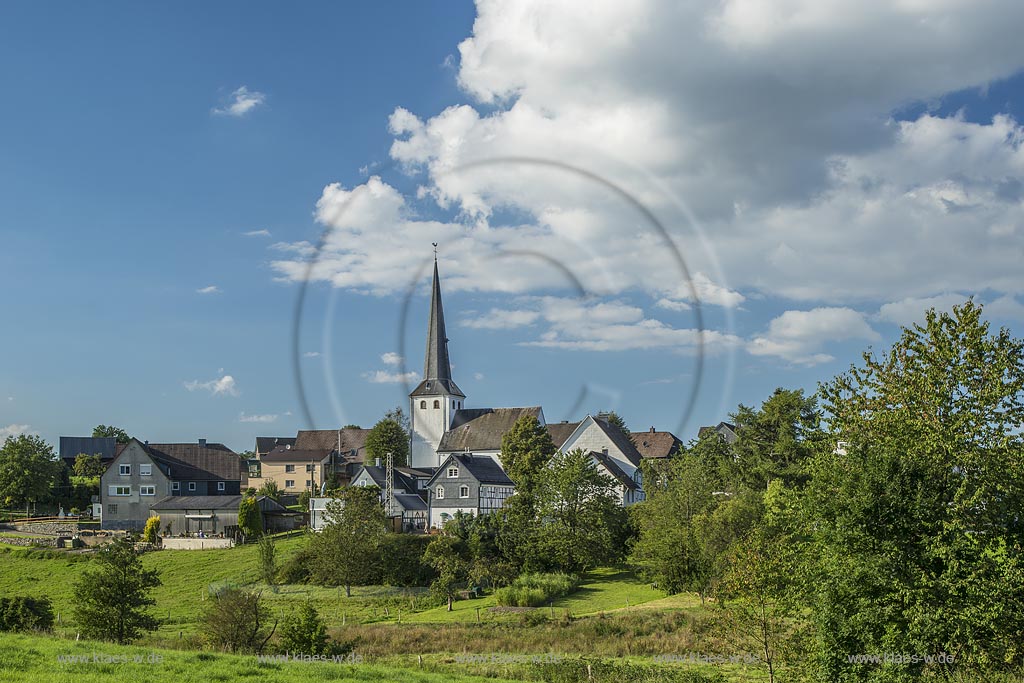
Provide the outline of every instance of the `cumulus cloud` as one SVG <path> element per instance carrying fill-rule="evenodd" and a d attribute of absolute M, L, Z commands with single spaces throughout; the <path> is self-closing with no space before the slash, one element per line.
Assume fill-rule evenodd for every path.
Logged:
<path fill-rule="evenodd" d="M 210 285 L 202 288 L 197 289 L 196 292 L 200 294 L 209 294 L 220 293 L 221 291 L 218 287 L 214 285 Z"/>
<path fill-rule="evenodd" d="M 244 85 L 232 92 L 228 98 L 219 106 L 212 109 L 212 114 L 235 117 L 242 117 L 266 102 L 266 94 L 254 90 L 250 90 Z"/>
<path fill-rule="evenodd" d="M 223 375 L 216 379 L 205 381 L 195 380 L 184 382 L 184 386 L 189 392 L 202 391 L 206 391 L 215 396 L 221 395 L 234 396 L 241 395 L 235 380 L 231 375 Z"/>
<path fill-rule="evenodd" d="M 240 413 L 239 422 L 246 423 L 270 423 L 274 422 L 278 419 L 279 415 L 275 414 L 247 414 L 243 412 Z"/>
<path fill-rule="evenodd" d="M 881 337 L 870 326 L 861 313 L 847 307 L 822 307 L 807 311 L 789 310 L 771 321 L 766 333 L 752 339 L 747 345 L 747 351 L 756 356 L 773 356 L 801 365 L 813 365 L 833 360 L 832 356 L 820 350 L 827 341 L 858 339 L 876 340 Z"/>
<path fill-rule="evenodd" d="M 419 380 L 419 374 L 414 371 L 403 373 L 394 372 L 382 370 L 378 370 L 368 373 L 364 373 L 363 377 L 371 383 L 380 384 L 403 383 L 410 383 Z"/>
<path fill-rule="evenodd" d="M 476 329 L 489 329 L 494 330 L 511 329 L 529 325 L 536 321 L 540 316 L 539 312 L 524 310 L 506 310 L 493 308 L 487 313 L 475 318 L 463 319 L 460 324 L 464 327 Z"/>
<path fill-rule="evenodd" d="M 1024 320 L 1024 304 L 1020 303 L 1015 297 L 1007 295 L 998 298 L 989 303 L 984 305 L 984 309 L 985 313 L 994 317 L 1006 320 Z"/>
<path fill-rule="evenodd" d="M 396 353 L 392 352 L 388 352 L 381 355 L 381 360 L 385 365 L 394 366 L 400 365 L 404 360 L 402 356 Z"/>
<path fill-rule="evenodd" d="M 0 442 L 9 437 L 14 437 L 25 434 L 35 434 L 36 432 L 32 431 L 30 425 L 26 424 L 10 424 L 5 427 L 0 427 Z"/>
<path fill-rule="evenodd" d="M 958 294 L 942 294 L 933 297 L 915 298 L 906 298 L 900 301 L 883 304 L 878 313 L 878 319 L 902 326 L 908 326 L 914 323 L 923 323 L 927 310 L 934 308 L 940 312 L 951 311 L 953 306 L 963 304 L 969 297 Z"/>

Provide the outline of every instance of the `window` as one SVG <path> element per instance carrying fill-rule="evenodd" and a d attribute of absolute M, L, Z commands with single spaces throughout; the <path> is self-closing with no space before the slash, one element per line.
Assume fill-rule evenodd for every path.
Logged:
<path fill-rule="evenodd" d="M 180 482 L 175 481 L 171 483 L 171 488 L 172 492 L 175 492 L 180 490 Z"/>
<path fill-rule="evenodd" d="M 305 467 L 305 471 L 308 472 L 313 472 L 314 470 L 314 465 L 312 464 L 307 464 Z"/>
<path fill-rule="evenodd" d="M 437 486 L 436 489 L 435 494 L 435 498 L 438 499 L 444 499 L 444 487 L 442 486 Z"/>
<path fill-rule="evenodd" d="M 460 498 L 469 498 L 470 494 L 470 490 L 468 485 L 462 485 L 459 490 L 459 494 Z"/>
<path fill-rule="evenodd" d="M 152 464 L 140 464 L 139 470 L 139 474 L 143 476 L 151 476 L 152 472 Z"/>
<path fill-rule="evenodd" d="M 295 465 L 286 465 L 285 468 L 285 472 L 288 473 L 294 473 L 295 471 Z"/>
<path fill-rule="evenodd" d="M 306 480 L 306 484 L 305 485 L 307 489 L 312 488 L 313 483 L 312 480 Z"/>
<path fill-rule="evenodd" d="M 107 509 L 108 514 L 117 514 L 118 510 L 118 508 L 117 504 L 108 504 Z"/>
<path fill-rule="evenodd" d="M 195 491 L 196 489 L 196 482 L 189 482 L 188 485 L 188 490 L 191 491 Z"/>
<path fill-rule="evenodd" d="M 150 486 L 140 486 L 140 495 L 145 496 L 154 496 L 156 492 L 156 486 L 148 485 Z"/>
<path fill-rule="evenodd" d="M 426 409 L 426 402 L 425 400 L 421 400 L 420 403 L 420 408 L 422 409 Z"/>
<path fill-rule="evenodd" d="M 456 401 L 453 400 L 452 403 L 452 408 L 455 409 L 456 407 Z"/>
<path fill-rule="evenodd" d="M 217 483 L 217 490 L 220 491 L 225 491 L 226 489 L 226 483 L 222 481 L 221 481 Z"/>
<path fill-rule="evenodd" d="M 285 483 L 285 488 L 294 488 L 295 486 L 295 481 L 293 480 L 286 480 Z"/>
<path fill-rule="evenodd" d="M 110 486 L 108 490 L 109 495 L 114 496 L 127 496 L 131 495 L 130 487 L 126 486 Z"/>
<path fill-rule="evenodd" d="M 459 478 L 459 467 L 449 467 L 447 470 L 447 478 Z"/>
<path fill-rule="evenodd" d="M 440 407 L 440 401 L 438 400 L 434 400 L 433 404 L 433 408 L 435 409 L 439 409 Z"/>
<path fill-rule="evenodd" d="M 123 476 L 129 476 L 131 473 L 131 464 L 120 464 L 119 467 L 119 474 Z"/>

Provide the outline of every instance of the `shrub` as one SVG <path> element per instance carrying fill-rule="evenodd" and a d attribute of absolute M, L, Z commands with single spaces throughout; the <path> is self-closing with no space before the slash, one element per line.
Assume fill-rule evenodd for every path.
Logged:
<path fill-rule="evenodd" d="M 0 598 L 0 631 L 14 631 L 51 630 L 54 620 L 54 616 L 50 600 L 45 597 L 37 598 L 20 596 Z"/>
<path fill-rule="evenodd" d="M 275 586 L 275 577 L 277 572 L 276 553 L 274 543 L 269 536 L 264 535 L 260 537 L 258 544 L 259 566 L 261 578 L 270 586 Z"/>
<path fill-rule="evenodd" d="M 302 605 L 285 619 L 282 625 L 281 638 L 281 647 L 287 653 L 307 655 L 318 655 L 325 654 L 328 650 L 328 638 L 326 632 L 326 624 L 311 604 L 307 602 Z"/>
<path fill-rule="evenodd" d="M 278 576 L 281 583 L 290 584 L 307 583 L 310 578 L 310 563 L 313 556 L 313 552 L 310 544 L 307 544 L 288 559 L 281 568 Z"/>
<path fill-rule="evenodd" d="M 260 653 L 276 627 L 268 627 L 270 616 L 269 611 L 262 601 L 260 592 L 252 592 L 237 588 L 229 587 L 218 591 L 212 600 L 202 619 L 202 630 L 206 639 L 211 645 L 230 652 L 255 652 Z"/>
<path fill-rule="evenodd" d="M 150 516 L 145 525 L 143 533 L 143 540 L 148 543 L 153 544 L 157 544 L 160 527 L 160 516 Z"/>
<path fill-rule="evenodd" d="M 384 536 L 381 548 L 382 581 L 385 585 L 407 587 L 430 585 L 436 576 L 437 572 L 423 561 L 424 552 L 431 539 L 427 536 L 421 536 L 406 534 L 389 533 Z"/>
<path fill-rule="evenodd" d="M 572 575 L 557 573 L 525 574 L 516 579 L 512 584 L 495 592 L 498 605 L 518 607 L 534 607 L 546 605 L 553 599 L 566 595 L 575 590 L 578 585 L 578 579 Z"/>

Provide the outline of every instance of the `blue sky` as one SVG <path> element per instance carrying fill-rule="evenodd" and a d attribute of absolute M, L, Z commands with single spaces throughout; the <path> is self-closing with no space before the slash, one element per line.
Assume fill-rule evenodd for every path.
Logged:
<path fill-rule="evenodd" d="M 683 439 L 741 403 L 760 403 L 775 386 L 808 388 L 846 368 L 866 347 L 883 348 L 924 309 L 974 296 L 988 305 L 993 322 L 1021 331 L 1024 241 L 1022 119 L 1024 50 L 1012 31 L 1017 5 L 954 3 L 898 11 L 872 2 L 840 18 L 795 1 L 766 20 L 741 1 L 688 6 L 646 0 L 631 7 L 593 3 L 585 17 L 540 3 L 393 3 L 376 5 L 235 3 L 171 6 L 6 3 L 0 10 L 0 275 L 5 325 L 0 341 L 0 433 L 35 432 L 52 441 L 110 422 L 152 441 L 218 440 L 242 451 L 256 436 L 352 422 L 370 426 L 388 407 L 406 402 L 399 374 L 421 371 L 427 300 L 421 277 L 402 319 L 403 301 L 438 240 L 452 358 L 469 406 L 542 405 L 549 420 L 571 419 L 607 407 L 619 411 L 633 428 L 679 429 L 695 375 L 695 302 L 664 241 L 641 214 L 602 184 L 568 171 L 509 161 L 509 157 L 555 160 L 622 187 L 660 219 L 689 267 L 706 325 L 703 384 Z M 313 424 L 302 414 L 293 371 L 292 335 L 297 299 L 311 249 L 325 235 L 299 326 L 299 363 Z M 566 271 L 579 280 L 586 297 L 567 285 Z"/>

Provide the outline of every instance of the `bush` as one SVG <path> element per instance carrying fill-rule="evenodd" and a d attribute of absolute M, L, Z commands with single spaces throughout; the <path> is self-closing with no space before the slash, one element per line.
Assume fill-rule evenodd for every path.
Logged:
<path fill-rule="evenodd" d="M 389 586 L 412 587 L 429 585 L 436 576 L 436 571 L 423 561 L 423 555 L 431 537 L 405 534 L 389 533 L 384 536 L 381 548 L 382 583 Z"/>
<path fill-rule="evenodd" d="M 54 621 L 54 617 L 51 601 L 47 597 L 38 598 L 19 596 L 0 598 L 0 631 L 12 631 L 51 630 Z"/>
<path fill-rule="evenodd" d="M 230 652 L 253 652 L 260 653 L 274 631 L 269 624 L 271 616 L 268 609 L 262 601 L 260 592 L 252 592 L 237 588 L 229 587 L 218 590 L 202 618 L 202 632 L 208 642 L 215 647 Z"/>
<path fill-rule="evenodd" d="M 157 544 L 160 527 L 160 516 L 150 516 L 145 525 L 143 533 L 143 540 L 148 543 L 153 544 Z"/>
<path fill-rule="evenodd" d="M 326 632 L 326 625 L 313 606 L 307 602 L 302 605 L 285 619 L 282 625 L 281 636 L 281 647 L 286 653 L 306 655 L 322 655 L 328 651 L 328 638 Z"/>
<path fill-rule="evenodd" d="M 307 544 L 303 547 L 284 563 L 278 574 L 280 582 L 284 584 L 292 584 L 307 583 L 310 578 L 310 564 L 313 554 L 310 544 Z"/>
<path fill-rule="evenodd" d="M 578 579 L 572 575 L 557 573 L 523 574 L 509 586 L 499 589 L 495 593 L 498 605 L 517 607 L 534 607 L 546 605 L 553 599 L 566 595 L 575 590 L 578 585 Z"/>

